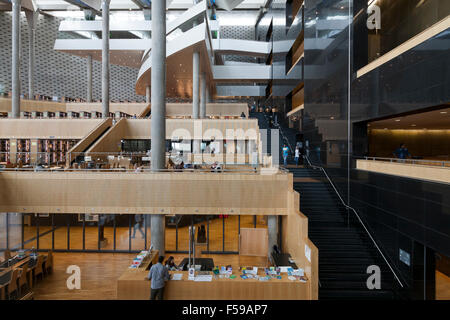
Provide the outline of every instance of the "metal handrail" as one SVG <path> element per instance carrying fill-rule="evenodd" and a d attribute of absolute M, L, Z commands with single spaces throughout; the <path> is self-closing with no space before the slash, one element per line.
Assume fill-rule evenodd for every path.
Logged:
<path fill-rule="evenodd" d="M 440 160 L 415 159 L 403 159 L 395 158 L 375 157 L 365 156 L 363 157 L 355 157 L 353 158 L 375 161 L 395 162 L 411 164 L 422 165 L 426 165 L 427 163 L 431 163 L 431 165 L 435 166 L 450 167 L 450 161 Z M 425 162 L 425 164 L 421 164 L 420 162 Z"/>
<path fill-rule="evenodd" d="M 315 169 L 320 169 L 325 175 L 330 184 L 339 198 L 343 206 L 347 209 L 353 211 L 356 216 L 358 220 L 361 224 L 369 237 L 372 241 L 378 251 L 381 255 L 384 260 L 393 274 L 395 278 L 402 288 L 404 287 L 404 286 L 389 262 L 381 250 L 369 231 L 363 222 L 356 210 L 352 207 L 345 203 L 339 192 L 323 167 L 314 165 L 311 162 L 308 156 L 305 155 L 304 157 L 309 165 L 311 167 Z"/>
<path fill-rule="evenodd" d="M 277 127 L 277 128 L 281 134 L 284 140 L 288 144 L 289 148 L 289 151 L 292 152 L 291 150 L 293 150 L 292 146 L 283 131 L 281 126 L 277 121 L 276 123 L 274 122 L 275 127 Z M 264 112 L 263 115 L 265 117 L 266 121 L 270 121 L 269 120 Z"/>

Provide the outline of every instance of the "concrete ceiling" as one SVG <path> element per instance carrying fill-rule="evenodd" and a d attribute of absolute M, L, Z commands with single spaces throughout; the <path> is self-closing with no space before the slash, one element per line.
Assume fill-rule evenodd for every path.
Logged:
<path fill-rule="evenodd" d="M 141 65 L 141 61 L 144 51 L 125 51 L 119 50 L 121 51 L 110 50 L 110 63 L 114 65 L 118 65 L 125 66 L 138 69 Z M 85 58 L 90 54 L 94 60 L 101 61 L 102 59 L 102 54 L 101 50 L 81 50 L 77 51 L 71 50 L 70 51 L 58 50 L 59 51 Z"/>
<path fill-rule="evenodd" d="M 375 121 L 369 123 L 369 128 L 372 129 L 416 129 L 427 129 L 431 130 L 444 129 L 450 129 L 450 108 L 444 108 L 440 109 L 426 112 L 403 116 Z"/>

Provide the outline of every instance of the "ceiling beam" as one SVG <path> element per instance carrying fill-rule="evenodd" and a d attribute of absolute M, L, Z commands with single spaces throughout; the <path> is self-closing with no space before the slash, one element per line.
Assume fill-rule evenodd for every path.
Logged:
<path fill-rule="evenodd" d="M 144 7 L 140 1 L 138 0 L 130 0 L 135 4 L 141 9 L 145 8 Z"/>
<path fill-rule="evenodd" d="M 73 5 L 77 6 L 82 9 L 92 9 L 98 12 L 101 10 L 101 0 L 82 0 L 84 1 L 78 0 L 63 0 L 66 2 Z"/>
<path fill-rule="evenodd" d="M 34 12 L 38 10 L 38 7 L 35 1 L 36 0 L 22 0 L 21 2 L 21 6 L 23 10 L 24 9 L 31 11 L 35 11 Z M 11 10 L 11 2 L 8 0 L 0 0 L 0 10 L 7 10 L 7 11 Z"/>

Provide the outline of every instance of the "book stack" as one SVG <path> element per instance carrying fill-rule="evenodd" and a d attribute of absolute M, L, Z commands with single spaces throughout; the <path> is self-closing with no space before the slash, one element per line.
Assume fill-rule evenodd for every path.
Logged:
<path fill-rule="evenodd" d="M 148 251 L 141 251 L 137 256 L 137 257 L 133 259 L 132 263 L 129 268 L 134 269 L 139 268 L 139 267 L 142 263 L 145 258 L 148 254 Z"/>

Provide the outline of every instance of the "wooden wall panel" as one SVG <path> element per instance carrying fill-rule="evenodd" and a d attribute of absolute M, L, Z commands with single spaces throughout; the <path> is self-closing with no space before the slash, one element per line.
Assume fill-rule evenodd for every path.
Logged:
<path fill-rule="evenodd" d="M 87 150 L 87 153 L 104 152 L 120 152 L 120 140 L 124 137 L 126 129 L 126 118 L 121 118 L 114 126 L 97 141 Z"/>
<path fill-rule="evenodd" d="M 202 136 L 210 138 L 213 137 L 217 140 L 223 140 L 227 134 L 227 130 L 235 130 L 242 129 L 238 131 L 236 139 L 258 140 L 259 130 L 258 124 L 256 119 L 228 119 L 224 120 L 220 119 L 201 119 L 197 120 L 191 119 L 166 119 L 166 139 L 171 139 L 174 137 L 194 137 L 201 140 Z M 126 119 L 126 129 L 123 139 L 151 139 L 151 119 Z"/>
<path fill-rule="evenodd" d="M 308 281 L 312 294 L 312 299 L 318 299 L 318 248 L 308 239 L 308 219 L 299 210 L 300 195 L 296 191 L 290 190 L 288 197 L 288 212 L 290 213 L 282 218 L 282 248 L 283 252 L 289 252 L 299 267 L 304 267 L 306 276 L 312 281 Z M 306 251 L 305 244 L 311 251 L 311 261 L 308 260 L 305 255 Z"/>
<path fill-rule="evenodd" d="M 78 153 L 82 152 L 94 141 L 99 137 L 99 135 L 103 133 L 107 128 L 112 126 L 112 118 L 108 118 L 103 120 L 100 124 L 91 131 L 81 140 L 74 146 L 70 149 L 67 155 L 67 164 L 78 155 Z"/>
<path fill-rule="evenodd" d="M 240 228 L 239 249 L 239 255 L 256 256 L 267 256 L 268 251 L 268 230 L 265 228 Z"/>
<path fill-rule="evenodd" d="M 248 119 L 248 105 L 245 103 L 206 103 L 206 115 L 209 116 L 240 116 L 243 111 Z M 192 116 L 192 103 L 167 103 L 166 106 L 166 115 L 169 117 L 175 117 Z"/>
<path fill-rule="evenodd" d="M 126 173 L 34 172 L 0 172 L 0 212 L 73 213 L 92 213 L 195 214 L 235 214 L 282 215 L 287 214 L 288 174 L 262 175 L 249 174 L 207 173 Z"/>
<path fill-rule="evenodd" d="M 394 151 L 399 147 L 401 143 L 405 143 L 412 156 L 418 156 L 430 159 L 440 159 L 448 160 L 450 153 L 450 130 L 436 130 L 410 129 L 406 130 L 398 129 L 391 130 L 377 129 L 371 129 L 368 136 L 369 140 L 369 156 L 393 158 Z"/>
<path fill-rule="evenodd" d="M 132 116 L 134 115 L 138 116 L 150 105 L 146 103 L 110 103 L 110 112 L 114 113 L 119 111 L 127 114 Z M 69 111 L 81 112 L 84 111 L 91 112 L 95 111 L 98 112 L 102 112 L 102 103 L 66 103 L 66 110 Z"/>
<path fill-rule="evenodd" d="M 433 181 L 443 183 L 450 183 L 450 168 L 448 167 L 416 165 L 405 163 L 388 162 L 384 161 L 361 160 L 357 160 L 356 168 L 362 170 L 405 177 Z"/>
<path fill-rule="evenodd" d="M 66 110 L 66 103 L 48 101 L 30 100 L 20 99 L 20 110 L 30 112 L 35 111 L 46 112 L 44 111 L 56 112 L 60 111 L 65 112 Z M 0 98 L 0 112 L 11 112 L 11 107 L 12 103 L 11 98 Z"/>
<path fill-rule="evenodd" d="M 91 131 L 103 121 L 103 119 L 0 119 L 0 139 L 7 139 L 31 138 L 44 139 L 81 139 L 87 135 Z"/>

